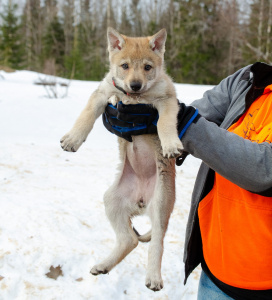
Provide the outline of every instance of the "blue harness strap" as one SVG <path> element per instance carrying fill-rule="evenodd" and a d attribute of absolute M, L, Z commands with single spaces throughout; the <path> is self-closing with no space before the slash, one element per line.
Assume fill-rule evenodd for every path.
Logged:
<path fill-rule="evenodd" d="M 188 128 L 197 116 L 199 113 L 197 108 L 194 114 L 187 123 L 179 134 L 179 135 L 180 140 Z"/>

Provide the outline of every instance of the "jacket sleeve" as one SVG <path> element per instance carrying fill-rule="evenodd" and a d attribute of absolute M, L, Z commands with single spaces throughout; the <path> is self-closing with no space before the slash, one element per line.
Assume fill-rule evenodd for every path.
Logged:
<path fill-rule="evenodd" d="M 206 119 L 220 125 L 224 119 L 226 114 L 234 95 L 237 88 L 246 70 L 248 70 L 250 66 L 241 69 L 224 79 L 216 86 L 212 89 L 205 92 L 203 98 L 194 101 L 191 105 L 198 109 L 200 114 Z"/>
<path fill-rule="evenodd" d="M 272 145 L 266 142 L 259 144 L 243 138 L 237 135 L 219 127 L 214 123 L 207 120 L 202 117 L 197 122 L 191 125 L 183 137 L 182 142 L 185 150 L 200 159 L 212 169 L 227 179 L 241 187 L 251 192 L 270 197 L 272 196 Z"/>
<path fill-rule="evenodd" d="M 193 123 L 186 132 L 182 140 L 184 149 L 207 164 L 212 169 L 239 186 L 249 191 L 266 196 L 272 196 L 272 148 L 271 144 L 265 142 L 260 144 L 246 140 L 241 137 L 218 126 L 222 123 L 229 108 L 231 101 L 240 93 L 235 92 L 241 81 L 242 76 L 249 67 L 240 70 L 223 80 L 220 84 L 204 94 L 203 98 L 192 103 L 199 111 L 203 117 L 199 119 L 197 123 Z"/>

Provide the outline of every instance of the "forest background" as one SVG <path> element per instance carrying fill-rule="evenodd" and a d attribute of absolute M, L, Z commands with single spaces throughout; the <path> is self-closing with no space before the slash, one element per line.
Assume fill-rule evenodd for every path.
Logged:
<path fill-rule="evenodd" d="M 141 36 L 152 35 L 162 28 L 166 28 L 168 33 L 165 58 L 167 70 L 175 82 L 201 84 L 216 84 L 223 78 L 245 65 L 259 61 L 272 64 L 271 52 L 272 48 L 272 0 L 153 0 L 23 0 L 19 1 L 9 0 L 0 0 L 0 69 L 25 69 L 72 79 L 89 80 L 102 80 L 108 68 L 108 61 L 106 31 L 108 26 L 112 26 L 124 34 L 131 36 Z"/>

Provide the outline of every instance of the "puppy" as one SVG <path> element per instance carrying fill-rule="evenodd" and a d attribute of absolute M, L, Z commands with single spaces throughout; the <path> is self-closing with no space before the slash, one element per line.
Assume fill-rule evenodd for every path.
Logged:
<path fill-rule="evenodd" d="M 175 201 L 175 157 L 179 156 L 183 148 L 177 132 L 177 125 L 178 103 L 173 82 L 164 70 L 164 59 L 165 45 L 167 34 L 165 28 L 152 36 L 135 38 L 124 36 L 112 28 L 108 28 L 107 36 L 110 65 L 110 70 L 97 89 L 91 96 L 85 108 L 80 115 L 72 129 L 61 140 L 61 146 L 66 151 L 75 152 L 86 139 L 93 127 L 95 121 L 104 111 L 108 103 L 115 105 L 120 100 L 126 104 L 150 104 L 158 110 L 159 116 L 157 124 L 158 134 L 134 136 L 132 142 L 119 138 L 120 161 L 119 172 L 113 184 L 105 193 L 104 200 L 106 213 L 116 234 L 116 243 L 115 247 L 109 256 L 90 270 L 93 275 L 106 274 L 137 246 L 139 241 L 146 242 L 150 241 L 147 272 L 145 285 L 153 291 L 160 291 L 163 287 L 163 281 L 161 275 L 161 265 L 163 250 L 163 243 L 169 220 Z M 151 218 L 152 230 L 141 237 L 131 225 L 131 220 L 134 216 L 146 214 Z"/>

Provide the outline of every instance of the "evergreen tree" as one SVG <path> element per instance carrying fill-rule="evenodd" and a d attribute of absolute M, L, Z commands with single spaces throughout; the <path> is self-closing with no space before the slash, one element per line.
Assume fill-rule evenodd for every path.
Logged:
<path fill-rule="evenodd" d="M 41 58 L 42 60 L 42 40 L 43 28 L 44 20 L 41 8 L 41 0 L 26 0 L 25 5 L 23 10 L 22 27 L 22 31 L 23 35 L 21 39 L 23 42 L 26 55 L 27 68 L 30 70 L 40 71 L 42 67 Z"/>
<path fill-rule="evenodd" d="M 92 24 L 81 23 L 79 29 L 78 50 L 80 54 L 80 58 L 77 58 L 78 60 L 79 67 L 82 66 L 82 72 L 81 77 L 83 80 L 83 76 L 86 79 L 99 81 L 104 77 L 107 70 L 107 65 L 105 57 L 107 55 L 106 50 L 106 34 L 104 34 L 104 39 L 100 40 L 96 39 L 96 31 L 92 29 Z"/>
<path fill-rule="evenodd" d="M 210 0 L 205 0 L 201 1 L 195 0 L 181 0 L 179 1 L 174 1 L 176 6 L 178 7 L 178 11 L 175 15 L 173 29 L 171 30 L 172 34 L 168 39 L 166 49 L 170 49 L 170 51 L 166 51 L 166 58 L 168 71 L 173 77 L 176 82 L 183 82 L 205 84 L 211 84 L 217 81 L 218 75 L 218 70 L 216 66 L 220 57 L 220 51 L 215 41 L 216 24 L 218 17 L 218 1 Z M 167 48 L 169 44 L 171 47 Z"/>
<path fill-rule="evenodd" d="M 58 74 L 63 74 L 64 68 L 64 63 L 65 43 L 65 39 L 63 27 L 59 20 L 59 19 L 56 15 L 48 25 L 43 39 L 44 51 L 44 62 L 46 62 L 46 60 L 52 60 L 55 62 Z"/>
<path fill-rule="evenodd" d="M 73 42 L 72 49 L 69 54 L 65 56 L 65 71 L 68 77 L 78 79 L 84 79 L 84 71 L 86 66 L 84 66 L 83 57 L 83 52 L 80 46 L 82 40 L 79 36 L 82 30 L 83 30 L 82 25 L 78 24 L 75 24 L 73 30 L 74 28 Z"/>
<path fill-rule="evenodd" d="M 105 57 L 106 53 L 106 47 L 102 47 L 102 42 L 106 39 L 105 30 L 98 35 L 97 32 L 97 28 L 92 22 L 90 10 L 90 0 L 81 0 L 80 12 L 74 13 L 75 19 L 71 35 L 73 37 L 72 50 L 65 57 L 65 73 L 67 77 L 71 77 L 77 79 L 101 80 L 104 76 L 106 71 Z M 103 34 L 104 40 L 98 37 Z M 100 53 L 100 47 L 102 50 Z"/>
<path fill-rule="evenodd" d="M 142 10 L 140 6 L 140 0 L 131 0 L 130 10 L 131 12 L 130 19 L 132 23 L 132 34 L 135 36 L 141 36 L 143 35 L 143 31 L 142 29 L 143 25 L 142 14 Z"/>
<path fill-rule="evenodd" d="M 121 15 L 121 20 L 119 28 L 120 32 L 126 34 L 130 34 L 132 30 L 132 26 L 128 17 L 127 8 L 127 7 L 126 3 L 123 3 Z"/>
<path fill-rule="evenodd" d="M 75 11 L 74 0 L 65 0 L 62 7 L 63 21 L 64 28 L 65 42 L 65 56 L 69 56 L 70 55 L 73 48 L 74 32 L 74 17 Z"/>
<path fill-rule="evenodd" d="M 18 19 L 16 15 L 17 5 L 15 4 L 10 4 L 4 7 L 4 12 L 0 15 L 2 18 L 2 25 L 0 25 L 1 39 L 0 48 L 1 58 L 1 64 L 16 69 L 20 69 L 23 67 L 24 53 L 23 48 L 21 42 L 21 38 L 20 31 L 21 27 L 19 23 L 18 24 Z"/>

